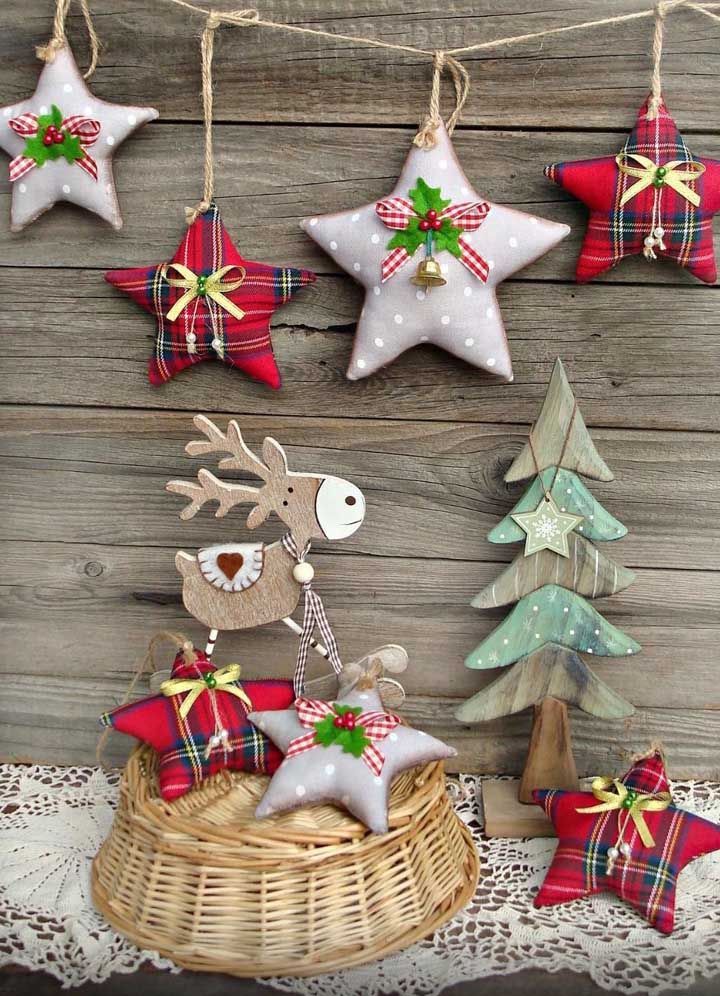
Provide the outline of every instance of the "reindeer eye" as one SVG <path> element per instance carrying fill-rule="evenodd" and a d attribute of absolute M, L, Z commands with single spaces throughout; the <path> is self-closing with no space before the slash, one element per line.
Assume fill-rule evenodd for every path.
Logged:
<path fill-rule="evenodd" d="M 288 487 L 287 491 L 288 491 L 289 494 L 292 494 L 294 490 L 292 487 Z"/>
<path fill-rule="evenodd" d="M 348 506 L 352 506 L 356 504 L 356 498 L 353 496 L 348 496 L 345 498 L 345 502 Z"/>
<path fill-rule="evenodd" d="M 283 506 L 287 507 L 289 503 L 288 502 L 287 500 L 283 500 Z"/>

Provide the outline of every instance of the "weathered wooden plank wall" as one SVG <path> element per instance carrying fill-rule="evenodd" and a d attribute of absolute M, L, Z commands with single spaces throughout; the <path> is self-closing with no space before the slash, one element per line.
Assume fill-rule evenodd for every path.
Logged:
<path fill-rule="evenodd" d="M 159 627 L 184 628 L 200 642 L 204 635 L 181 610 L 173 551 L 236 536 L 235 524 L 205 515 L 181 525 L 163 483 L 195 469 L 182 452 L 194 410 L 239 416 L 251 442 L 270 432 L 287 444 L 293 467 L 341 472 L 365 489 L 370 507 L 365 527 L 354 537 L 317 554 L 320 582 L 347 658 L 385 641 L 403 642 L 411 652 L 408 711 L 457 743 L 462 768 L 518 770 L 530 723 L 525 715 L 467 731 L 452 723 L 452 705 L 492 676 L 463 669 L 462 658 L 503 615 L 476 612 L 468 602 L 515 551 L 486 543 L 485 534 L 519 494 L 501 480 L 538 410 L 555 355 L 562 355 L 588 424 L 618 480 L 592 490 L 631 530 L 612 552 L 639 575 L 635 586 L 597 607 L 643 643 L 644 653 L 632 662 L 594 662 L 598 673 L 639 707 L 635 719 L 614 725 L 574 716 L 576 752 L 582 771 L 603 769 L 656 736 L 666 740 L 678 775 L 720 776 L 718 520 L 720 492 L 718 296 L 674 266 L 628 261 L 600 282 L 577 288 L 572 279 L 585 212 L 542 176 L 544 162 L 616 150 L 647 90 L 651 23 L 643 21 L 468 56 L 473 87 L 455 144 L 466 171 L 491 198 L 570 223 L 574 232 L 558 249 L 505 285 L 500 294 L 515 363 L 515 382 L 506 387 L 437 351 L 417 349 L 368 381 L 352 385 L 343 378 L 361 294 L 298 229 L 301 216 L 362 203 L 390 190 L 428 96 L 429 65 L 418 57 L 259 31 L 222 29 L 216 43 L 217 191 L 226 224 L 244 252 L 255 258 L 315 268 L 320 281 L 280 314 L 274 340 L 286 386 L 275 394 L 214 363 L 153 390 L 144 377 L 153 321 L 102 281 L 102 269 L 165 259 L 183 234 L 182 210 L 200 191 L 199 23 L 160 0 L 96 0 L 96 22 L 106 47 L 92 85 L 99 97 L 158 106 L 162 118 L 126 143 L 115 164 L 126 227 L 117 235 L 90 216 L 62 206 L 18 236 L 0 225 L 2 462 L 3 694 L 0 703 L 0 751 L 4 756 L 75 762 L 92 758 L 98 713 L 119 699 L 149 636 Z M 390 5 L 366 0 L 263 0 L 267 17 L 433 48 L 531 31 L 598 16 L 596 4 L 541 0 L 530 13 L 517 3 L 399 0 Z M 720 26 L 686 11 L 669 18 L 664 69 L 667 99 L 694 152 L 719 157 Z M 27 0 L 20 19 L 10 4 L 0 11 L 0 103 L 31 93 L 38 70 L 32 47 L 49 35 L 51 0 Z M 221 640 L 220 656 L 244 661 L 247 674 L 288 672 L 294 639 L 276 626 Z M 603 15 L 642 9 L 641 0 L 612 0 Z M 79 18 L 70 17 L 70 35 L 80 56 L 84 49 Z M 0 218 L 8 214 L 9 185 L 0 180 Z"/>

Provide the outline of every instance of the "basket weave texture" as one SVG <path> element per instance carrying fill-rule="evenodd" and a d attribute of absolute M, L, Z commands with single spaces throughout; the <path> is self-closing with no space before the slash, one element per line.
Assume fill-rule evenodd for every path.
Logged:
<path fill-rule="evenodd" d="M 119 806 L 110 834 L 92 864 L 93 901 L 109 922 L 140 947 L 158 951 L 186 968 L 245 976 L 310 975 L 374 960 L 432 933 L 472 898 L 479 875 L 478 857 L 470 835 L 450 804 L 440 761 L 401 774 L 393 784 L 388 834 L 374 835 L 347 813 L 329 805 L 308 807 L 257 822 L 252 814 L 269 780 L 264 776 L 225 771 L 170 804 L 158 795 L 155 752 L 142 745 L 132 753 L 123 775 Z"/>

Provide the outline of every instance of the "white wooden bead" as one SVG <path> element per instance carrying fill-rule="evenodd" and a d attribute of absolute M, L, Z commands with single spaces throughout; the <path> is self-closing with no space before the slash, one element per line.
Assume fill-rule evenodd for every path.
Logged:
<path fill-rule="evenodd" d="M 630 857 L 631 853 L 631 847 L 627 842 L 623 842 L 620 846 L 620 851 L 622 855 L 626 858 Z"/>
<path fill-rule="evenodd" d="M 607 852 L 607 856 L 610 862 L 616 861 L 619 856 L 619 850 L 615 847 L 610 847 Z"/>
<path fill-rule="evenodd" d="M 297 564 L 293 568 L 293 577 L 298 583 L 303 584 L 311 582 L 314 577 L 314 568 L 307 562 L 302 562 Z"/>

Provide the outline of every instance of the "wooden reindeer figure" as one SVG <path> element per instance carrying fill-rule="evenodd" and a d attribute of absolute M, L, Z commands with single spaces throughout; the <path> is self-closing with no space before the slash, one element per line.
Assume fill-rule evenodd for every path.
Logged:
<path fill-rule="evenodd" d="M 224 433 L 206 416 L 196 415 L 194 424 L 207 438 L 188 442 L 185 452 L 194 457 L 217 452 L 228 454 L 218 461 L 219 469 L 248 471 L 265 482 L 261 487 L 221 480 L 206 468 L 198 471 L 197 482 L 174 480 L 166 485 L 167 490 L 191 500 L 179 515 L 183 519 L 193 518 L 207 502 L 217 501 L 216 517 L 223 517 L 233 508 L 242 504 L 253 504 L 245 524 L 250 530 L 259 526 L 274 512 L 290 529 L 281 540 L 266 546 L 262 542 L 221 544 L 201 549 L 195 556 L 179 550 L 175 564 L 183 579 L 183 601 L 188 612 L 211 629 L 211 648 L 218 630 L 247 629 L 282 619 L 301 636 L 295 682 L 299 691 L 303 683 L 308 647 L 320 648 L 338 674 L 342 667 L 336 645 L 320 599 L 312 587 L 314 569 L 306 559 L 313 539 L 341 540 L 353 534 L 365 518 L 365 501 L 362 492 L 352 483 L 334 476 L 289 472 L 283 447 L 270 437 L 264 438 L 261 460 L 246 446 L 237 422 L 231 419 Z M 305 614 L 302 630 L 289 617 L 305 593 Z M 314 643 L 312 633 L 317 624 L 328 650 Z"/>

